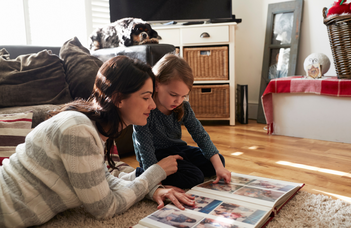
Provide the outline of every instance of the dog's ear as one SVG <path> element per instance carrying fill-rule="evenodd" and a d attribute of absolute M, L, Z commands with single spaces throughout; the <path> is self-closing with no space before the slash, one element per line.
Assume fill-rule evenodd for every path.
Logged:
<path fill-rule="evenodd" d="M 155 30 L 151 29 L 150 36 L 150 38 L 158 38 L 158 34 Z"/>

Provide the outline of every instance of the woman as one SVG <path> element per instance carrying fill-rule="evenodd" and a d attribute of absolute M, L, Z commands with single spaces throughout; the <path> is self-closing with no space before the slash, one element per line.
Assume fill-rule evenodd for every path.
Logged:
<path fill-rule="evenodd" d="M 153 199 L 159 204 L 158 208 L 163 207 L 163 200 L 168 198 L 180 208 L 184 209 L 180 202 L 190 205 L 194 204 L 191 196 L 172 189 L 161 188 L 158 184 L 169 175 L 177 171 L 177 159 L 183 159 L 179 156 L 169 156 L 148 169 L 143 175 L 135 179 L 135 173 L 125 174 L 117 178 L 111 175 L 104 164 L 105 156 L 110 166 L 116 168 L 109 152 L 114 140 L 125 127 L 131 124 L 145 125 L 150 111 L 156 107 L 152 98 L 154 76 L 150 67 L 136 60 L 123 56 L 119 56 L 109 60 L 102 65 L 97 75 L 92 94 L 88 101 L 77 100 L 63 106 L 60 110 L 51 113 L 52 117 L 39 125 L 28 134 L 24 143 L 17 146 L 16 152 L 0 169 L 0 227 L 25 227 L 42 224 L 49 220 L 58 213 L 71 208 L 82 206 L 96 218 L 109 218 L 116 214 L 124 212 L 136 202 L 147 196 Z"/>

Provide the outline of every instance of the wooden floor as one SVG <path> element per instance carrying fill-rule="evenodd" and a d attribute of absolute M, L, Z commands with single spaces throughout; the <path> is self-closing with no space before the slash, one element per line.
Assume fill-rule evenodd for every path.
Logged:
<path fill-rule="evenodd" d="M 229 171 L 295 182 L 306 183 L 302 190 L 316 194 L 324 194 L 336 199 L 338 198 L 347 201 L 351 203 L 351 144 L 341 143 L 292 137 L 272 135 L 266 135 L 265 124 L 259 124 L 254 120 L 250 120 L 248 124 L 242 124 L 238 123 L 234 126 L 224 125 L 212 125 L 204 123 L 204 128 L 209 134 L 212 140 L 220 152 L 226 158 L 226 167 Z M 183 140 L 190 145 L 196 146 L 188 132 L 183 127 Z M 138 166 L 135 156 L 132 156 L 121 159 L 134 167 Z"/>

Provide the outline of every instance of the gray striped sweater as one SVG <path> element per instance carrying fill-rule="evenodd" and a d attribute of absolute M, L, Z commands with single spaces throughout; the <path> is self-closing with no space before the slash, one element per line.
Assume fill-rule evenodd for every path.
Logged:
<path fill-rule="evenodd" d="M 109 218 L 116 214 L 124 212 L 135 203 L 147 195 L 151 198 L 159 183 L 167 176 L 164 170 L 158 165 L 153 166 L 136 179 L 134 173 L 125 175 L 121 178 L 116 178 L 109 173 L 104 162 L 104 144 L 99 135 L 93 122 L 81 113 L 73 111 L 65 111 L 40 124 L 28 134 L 24 143 L 17 146 L 16 153 L 12 155 L 7 163 L 0 167 L 0 227 L 25 227 L 42 224 L 49 220 L 58 213 L 71 208 L 82 206 L 96 218 Z"/>

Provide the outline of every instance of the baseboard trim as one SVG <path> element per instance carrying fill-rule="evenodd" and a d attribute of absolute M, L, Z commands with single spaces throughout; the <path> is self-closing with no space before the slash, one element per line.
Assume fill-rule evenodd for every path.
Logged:
<path fill-rule="evenodd" d="M 258 104 L 253 103 L 249 103 L 248 106 L 248 119 L 252 119 L 257 120 Z"/>

